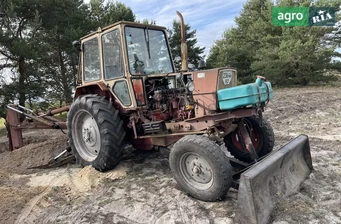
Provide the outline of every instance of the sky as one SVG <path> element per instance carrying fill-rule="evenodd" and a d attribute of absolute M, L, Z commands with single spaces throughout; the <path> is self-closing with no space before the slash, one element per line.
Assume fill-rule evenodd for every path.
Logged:
<path fill-rule="evenodd" d="M 198 46 L 205 47 L 204 55 L 208 55 L 210 47 L 213 45 L 215 40 L 223 38 L 221 37 L 226 28 L 230 27 L 235 25 L 234 18 L 239 15 L 243 5 L 248 0 L 162 0 L 119 0 L 131 9 L 136 16 L 136 19 L 141 21 L 145 19 L 151 20 L 155 20 L 157 25 L 163 26 L 167 28 L 171 28 L 174 19 L 179 20 L 176 11 L 181 12 L 184 18 L 186 24 L 190 25 L 192 30 L 196 29 L 197 33 Z M 84 0 L 87 3 L 91 0 Z"/>
<path fill-rule="evenodd" d="M 118 0 L 122 3 L 131 8 L 136 17 L 137 20 L 142 21 L 145 19 L 151 20 L 155 20 L 157 25 L 166 27 L 167 28 L 171 28 L 174 19 L 179 20 L 176 11 L 181 12 L 184 18 L 185 23 L 190 25 L 192 30 L 197 30 L 197 45 L 201 47 L 205 47 L 204 55 L 208 56 L 210 47 L 213 45 L 215 40 L 223 38 L 221 37 L 226 28 L 230 27 L 235 25 L 234 18 L 239 15 L 243 5 L 248 0 Z M 2 72 L 9 81 L 11 72 L 7 70 Z M 91 0 L 84 0 L 85 3 L 89 3 Z"/>

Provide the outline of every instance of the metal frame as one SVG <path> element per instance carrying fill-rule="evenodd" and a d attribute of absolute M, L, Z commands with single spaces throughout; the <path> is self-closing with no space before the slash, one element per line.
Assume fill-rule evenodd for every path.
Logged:
<path fill-rule="evenodd" d="M 44 114 L 43 113 L 35 114 L 31 109 L 18 105 L 8 105 L 7 107 L 8 109 L 6 119 L 6 126 L 8 133 L 9 143 L 9 147 L 10 151 L 23 147 L 22 129 L 60 129 L 62 130 L 67 128 L 66 123 L 59 120 L 52 116 L 69 110 L 69 106 L 67 106 L 53 110 L 51 110 Z"/>

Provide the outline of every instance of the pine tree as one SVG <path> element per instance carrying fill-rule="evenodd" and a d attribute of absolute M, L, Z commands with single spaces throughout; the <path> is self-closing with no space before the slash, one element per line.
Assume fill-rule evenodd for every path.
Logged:
<path fill-rule="evenodd" d="M 24 106 L 27 98 L 27 92 L 30 87 L 28 85 L 28 78 L 27 71 L 28 61 L 37 59 L 39 52 L 39 44 L 35 38 L 41 25 L 38 11 L 39 9 L 39 0 L 3 0 L 1 4 L 0 23 L 0 53 L 6 60 L 5 64 L 1 65 L 1 69 L 6 68 L 11 68 L 18 74 L 15 80 L 17 85 L 14 85 L 20 104 Z"/>
<path fill-rule="evenodd" d="M 205 47 L 201 47 L 197 46 L 196 30 L 191 30 L 191 29 L 190 25 L 186 24 L 185 25 L 185 35 L 187 44 L 188 56 L 188 60 L 189 64 L 193 64 L 196 68 L 197 67 L 199 62 L 202 58 L 202 56 L 201 56 L 205 49 Z M 174 59 L 178 58 L 176 57 L 181 57 L 181 40 L 180 23 L 174 20 L 173 22 L 173 26 L 171 30 L 168 30 L 169 34 L 169 42 L 173 58 Z M 179 61 L 175 60 L 175 67 L 179 70 L 181 66 Z"/>
<path fill-rule="evenodd" d="M 126 21 L 130 21 L 134 22 L 136 18 L 133 12 L 130 7 L 128 7 L 122 3 L 118 2 L 114 2 L 110 1 L 105 4 L 105 0 L 91 0 L 90 2 L 91 12 L 90 17 L 91 15 L 91 20 L 93 21 L 96 28 L 99 27 L 103 27 L 122 20 Z"/>
<path fill-rule="evenodd" d="M 76 78 L 78 59 L 78 53 L 76 49 L 74 49 L 71 43 L 89 32 L 93 27 L 90 19 L 88 6 L 84 5 L 82 0 L 58 0 L 58 5 L 56 1 L 52 1 L 48 2 L 46 7 L 50 7 L 49 14 L 42 14 L 41 16 L 43 32 L 41 34 L 38 38 L 43 43 L 46 57 L 39 61 L 40 69 L 43 70 L 47 77 L 46 76 L 45 84 L 49 87 L 47 97 L 60 101 L 71 103 L 73 98 L 72 92 L 76 84 Z M 53 20 L 49 19 L 53 16 Z"/>
<path fill-rule="evenodd" d="M 211 50 L 208 59 L 208 65 L 213 66 L 227 64 L 237 68 L 242 81 L 247 82 L 253 81 L 256 75 L 262 75 L 267 77 L 275 84 L 300 84 L 305 85 L 312 81 L 317 81 L 326 79 L 323 75 L 326 69 L 330 68 L 332 56 L 334 56 L 336 47 L 334 39 L 325 40 L 336 28 L 331 27 L 277 27 L 272 25 L 272 18 L 271 9 L 274 3 L 269 0 L 250 0 L 245 4 L 240 16 L 236 20 L 236 27 L 225 31 L 224 35 L 222 40 L 217 41 Z M 300 1 L 288 0 L 277 1 L 278 6 L 300 6 L 309 7 L 312 1 L 302 0 Z M 329 1 L 329 6 L 333 6 L 339 8 L 340 3 L 333 4 Z M 317 1 L 316 6 L 323 4 Z"/>

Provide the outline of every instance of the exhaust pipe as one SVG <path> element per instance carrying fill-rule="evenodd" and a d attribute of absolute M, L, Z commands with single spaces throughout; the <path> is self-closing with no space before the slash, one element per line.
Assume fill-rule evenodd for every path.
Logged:
<path fill-rule="evenodd" d="M 182 69 L 180 69 L 184 72 L 188 71 L 188 59 L 187 61 L 188 55 L 187 46 L 185 34 L 185 25 L 184 20 L 182 14 L 178 11 L 176 11 L 176 12 L 180 19 L 180 23 L 181 39 L 181 57 Z"/>

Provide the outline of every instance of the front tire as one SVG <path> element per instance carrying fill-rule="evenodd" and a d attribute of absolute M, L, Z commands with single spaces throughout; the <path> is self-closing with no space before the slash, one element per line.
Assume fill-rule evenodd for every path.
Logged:
<path fill-rule="evenodd" d="M 265 156 L 273 150 L 275 139 L 273 130 L 269 122 L 264 118 L 262 120 L 262 125 L 260 127 L 259 118 L 253 116 L 244 118 L 244 123 L 249 133 L 252 142 L 256 152 L 259 157 Z M 252 162 L 252 160 L 249 152 L 244 150 L 239 139 L 238 135 L 239 129 L 237 129 L 229 134 L 230 135 L 225 136 L 224 141 L 227 148 L 230 153 L 237 159 L 241 161 L 248 162 Z"/>
<path fill-rule="evenodd" d="M 125 133 L 122 127 L 123 123 L 119 116 L 118 111 L 114 108 L 112 104 L 103 97 L 95 95 L 85 95 L 77 98 L 69 110 L 67 123 L 69 142 L 71 148 L 79 164 L 84 167 L 85 166 L 91 165 L 96 169 L 103 172 L 114 168 L 120 161 L 125 144 Z"/>
<path fill-rule="evenodd" d="M 207 138 L 202 136 L 191 135 L 189 136 L 185 136 L 176 143 L 171 150 L 170 155 L 170 167 L 174 177 L 180 187 L 187 193 L 193 197 L 205 201 L 210 201 L 210 202 L 218 200 L 224 197 L 231 186 L 232 182 L 232 168 L 227 157 L 217 144 Z"/>

